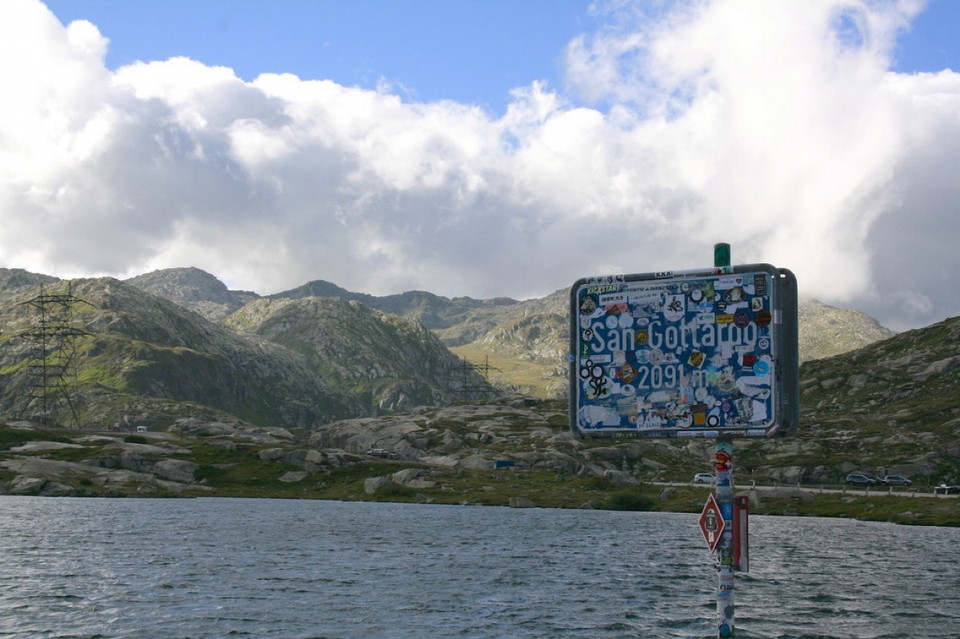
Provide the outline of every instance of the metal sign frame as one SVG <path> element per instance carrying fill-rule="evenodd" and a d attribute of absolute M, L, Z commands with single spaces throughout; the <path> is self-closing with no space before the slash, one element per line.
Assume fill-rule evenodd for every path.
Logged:
<path fill-rule="evenodd" d="M 791 272 L 764 263 L 697 270 L 583 278 L 573 284 L 570 294 L 570 421 L 572 432 L 585 437 L 763 437 L 794 430 L 798 421 L 797 281 Z"/>

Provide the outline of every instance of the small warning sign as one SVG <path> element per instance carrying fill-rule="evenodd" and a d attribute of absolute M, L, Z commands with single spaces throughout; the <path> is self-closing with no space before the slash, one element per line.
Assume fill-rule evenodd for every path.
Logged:
<path fill-rule="evenodd" d="M 719 543 L 726 524 L 723 518 L 718 504 L 713 494 L 711 494 L 708 499 L 704 507 L 699 520 L 699 525 L 704 538 L 708 546 L 711 550 L 715 550 Z"/>

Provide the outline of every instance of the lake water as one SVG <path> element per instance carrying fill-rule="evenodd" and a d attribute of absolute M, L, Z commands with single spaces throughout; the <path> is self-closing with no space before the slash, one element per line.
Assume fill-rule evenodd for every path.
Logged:
<path fill-rule="evenodd" d="M 103 499 L 0 497 L 0 638 L 183 638 L 266 637 L 347 639 L 716 637 L 716 573 L 697 527 L 697 515 L 679 514 L 242 499 Z M 751 573 L 737 575 L 737 637 L 785 638 L 954 638 L 960 636 L 960 529 L 900 526 L 835 519 L 758 517 L 751 518 Z"/>

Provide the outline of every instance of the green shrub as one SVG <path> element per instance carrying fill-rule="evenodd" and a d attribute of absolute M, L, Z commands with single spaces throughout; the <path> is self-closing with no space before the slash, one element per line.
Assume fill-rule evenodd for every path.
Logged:
<path fill-rule="evenodd" d="M 611 510 L 624 511 L 650 511 L 654 509 L 655 501 L 650 497 L 644 494 L 633 491 L 622 491 L 611 494 L 607 501 L 607 508 Z"/>
<path fill-rule="evenodd" d="M 205 464 L 199 465 L 194 474 L 194 478 L 198 481 L 207 480 L 217 480 L 224 477 L 227 473 L 227 469 L 221 467 Z"/>

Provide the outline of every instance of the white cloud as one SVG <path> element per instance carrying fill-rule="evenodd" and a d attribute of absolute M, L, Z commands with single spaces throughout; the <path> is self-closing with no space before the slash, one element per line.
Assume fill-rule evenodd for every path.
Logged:
<path fill-rule="evenodd" d="M 35 0 L 13 0 L 0 4 L 0 86 L 10 98 L 0 101 L 0 245 L 5 265 L 63 276 L 98 274 L 126 276 L 162 267 L 198 265 L 235 287 L 270 293 L 322 277 L 352 290 L 383 294 L 418 288 L 446 295 L 538 297 L 590 274 L 691 268 L 710 264 L 714 242 L 731 242 L 735 262 L 769 261 L 797 272 L 803 292 L 833 303 L 858 305 L 894 328 L 921 325 L 960 312 L 952 239 L 960 237 L 955 154 L 960 135 L 960 75 L 952 72 L 906 76 L 888 71 L 895 38 L 920 7 L 912 2 L 850 0 L 761 3 L 732 0 L 675 3 L 659 14 L 634 12 L 632 3 L 596 4 L 608 26 L 572 41 L 567 51 L 568 82 L 580 101 L 560 97 L 538 82 L 512 90 L 513 102 L 500 119 L 457 102 L 410 103 L 387 87 L 369 91 L 284 75 L 266 75 L 245 83 L 230 69 L 181 58 L 130 65 L 112 72 L 103 66 L 108 40 L 86 21 L 64 26 Z"/>

